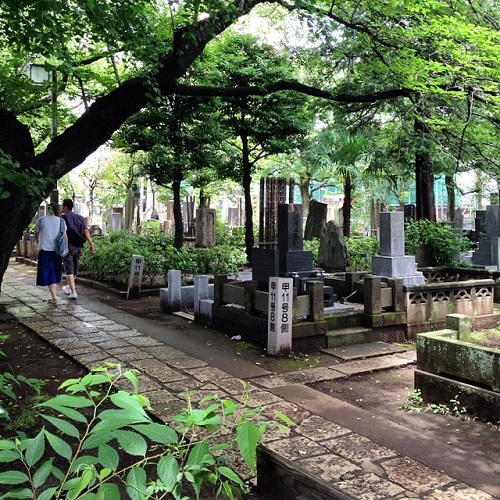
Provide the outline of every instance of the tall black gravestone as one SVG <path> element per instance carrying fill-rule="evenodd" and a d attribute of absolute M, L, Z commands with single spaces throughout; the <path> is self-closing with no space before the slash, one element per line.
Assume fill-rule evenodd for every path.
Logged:
<path fill-rule="evenodd" d="M 278 248 L 253 248 L 252 260 L 253 279 L 258 281 L 260 289 L 267 290 L 269 277 L 288 277 L 307 273 L 310 278 L 313 271 L 313 257 L 312 252 L 303 250 L 302 205 L 296 204 L 278 204 Z"/>

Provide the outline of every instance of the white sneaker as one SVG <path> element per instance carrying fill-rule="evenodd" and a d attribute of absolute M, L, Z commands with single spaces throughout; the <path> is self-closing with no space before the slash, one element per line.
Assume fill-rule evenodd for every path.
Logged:
<path fill-rule="evenodd" d="M 68 285 L 64 285 L 62 289 L 65 294 L 69 295 L 71 294 L 71 290 L 69 286 Z"/>
<path fill-rule="evenodd" d="M 70 293 L 68 297 L 68 299 L 76 300 L 77 298 L 77 294 L 75 291 L 74 293 Z"/>

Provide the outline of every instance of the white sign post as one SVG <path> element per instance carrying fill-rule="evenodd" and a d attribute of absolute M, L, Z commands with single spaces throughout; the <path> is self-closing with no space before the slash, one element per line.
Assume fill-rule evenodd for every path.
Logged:
<path fill-rule="evenodd" d="M 284 355 L 290 353 L 292 349 L 292 316 L 293 294 L 293 278 L 285 278 L 271 277 L 269 281 L 268 331 L 267 351 L 269 355 Z"/>
<path fill-rule="evenodd" d="M 137 255 L 132 255 L 132 259 L 131 264 L 127 294 L 127 298 L 128 300 L 131 289 L 134 289 L 134 294 L 136 291 L 139 296 L 141 288 L 144 266 L 144 257 Z"/>

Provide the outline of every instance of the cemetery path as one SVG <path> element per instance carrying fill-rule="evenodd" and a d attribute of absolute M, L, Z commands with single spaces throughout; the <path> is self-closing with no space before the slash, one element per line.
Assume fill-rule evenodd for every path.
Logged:
<path fill-rule="evenodd" d="M 101 343 L 93 339 L 93 330 L 82 336 L 82 328 L 100 322 L 99 335 L 131 341 L 130 351 L 153 354 L 153 363 L 164 363 L 168 373 L 178 370 L 185 378 L 182 387 L 194 385 L 202 390 L 227 392 L 230 397 L 237 397 L 236 379 L 251 380 L 255 397 L 268 407 L 280 410 L 295 420 L 298 426 L 287 440 L 272 436 L 266 445 L 284 456 L 301 464 L 357 498 L 406 498 L 487 500 L 500 497 L 500 442 L 497 427 L 430 413 L 405 413 L 398 409 L 412 387 L 413 368 L 410 355 L 397 368 L 323 380 L 325 371 L 339 369 L 339 361 L 332 357 L 296 355 L 296 359 L 284 360 L 268 359 L 261 348 L 232 341 L 228 337 L 192 324 L 185 319 L 161 314 L 157 297 L 127 302 L 103 291 L 80 287 L 77 302 L 63 301 L 56 309 L 40 302 L 47 290 L 33 286 L 35 269 L 12 263 L 0 298 L 0 305 L 19 319 L 22 324 L 6 321 L 0 325 L 12 327 L 11 364 L 20 372 L 24 363 L 31 365 L 33 377 L 40 368 L 56 386 L 64 378 L 77 376 L 82 365 L 93 366 L 99 359 L 93 351 L 102 350 Z M 151 396 L 161 418 L 178 407 L 177 382 L 163 378 L 162 383 L 168 390 Z M 52 322 L 56 330 L 64 324 L 69 332 L 54 339 L 46 322 Z M 156 354 L 164 342 L 177 357 L 163 359 Z M 149 378 L 149 365 L 137 358 L 135 364 Z M 314 442 L 313 452 L 304 453 L 305 439 Z M 28 327 L 38 332 L 40 338 L 23 334 Z M 87 344 L 88 348 L 74 347 L 75 340 Z M 110 347 L 106 355 L 119 356 Z M 64 315 L 71 315 L 72 320 L 65 320 Z M 42 337 L 57 346 L 48 345 Z M 128 332 L 135 332 L 133 337 L 126 336 Z"/>

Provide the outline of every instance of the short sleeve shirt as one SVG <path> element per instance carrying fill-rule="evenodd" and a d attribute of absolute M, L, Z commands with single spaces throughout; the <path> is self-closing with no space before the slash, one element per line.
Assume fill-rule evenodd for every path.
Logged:
<path fill-rule="evenodd" d="M 84 217 L 71 211 L 64 214 L 64 215 L 68 223 L 69 227 L 78 233 L 82 235 L 84 234 L 84 230 L 87 229 Z M 73 245 L 73 244 L 69 243 L 69 249 L 70 251 L 74 250 L 79 247 Z"/>
<path fill-rule="evenodd" d="M 50 215 L 46 216 L 43 216 L 38 219 L 35 226 L 35 230 L 38 234 L 38 246 L 39 250 L 50 251 L 55 251 L 56 247 L 56 239 L 61 229 L 61 222 L 63 225 L 64 231 L 66 231 L 66 225 L 64 220 L 54 215 Z"/>

